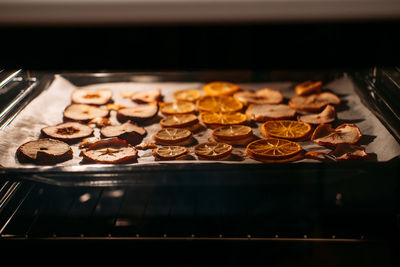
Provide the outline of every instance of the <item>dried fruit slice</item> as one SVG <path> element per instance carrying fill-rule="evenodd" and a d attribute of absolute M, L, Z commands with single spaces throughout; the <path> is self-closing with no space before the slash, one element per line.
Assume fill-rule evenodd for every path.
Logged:
<path fill-rule="evenodd" d="M 198 119 L 196 115 L 192 114 L 183 114 L 181 115 L 174 115 L 168 116 L 164 118 L 160 121 L 160 125 L 165 128 L 182 128 L 190 126 L 198 123 Z"/>
<path fill-rule="evenodd" d="M 155 90 L 150 90 L 135 92 L 131 95 L 131 100 L 135 102 L 140 104 L 151 103 L 157 101 L 159 101 L 161 97 L 161 90 L 159 89 L 153 89 Z"/>
<path fill-rule="evenodd" d="M 79 148 L 87 148 L 94 143 L 101 140 L 99 137 L 90 137 L 86 138 L 82 139 L 82 140 L 79 144 Z"/>
<path fill-rule="evenodd" d="M 255 92 L 249 91 L 238 92 L 234 94 L 234 97 L 245 105 L 252 104 L 278 104 L 282 103 L 284 99 L 282 93 L 281 95 L 280 91 L 267 88 L 263 89 L 262 89 Z"/>
<path fill-rule="evenodd" d="M 113 110 L 117 111 L 121 109 L 126 108 L 126 106 L 118 104 L 112 103 L 106 105 L 107 110 Z"/>
<path fill-rule="evenodd" d="M 103 105 L 111 101 L 111 99 L 113 94 L 111 90 L 107 89 L 92 90 L 82 89 L 77 89 L 72 92 L 71 98 L 73 103 L 78 104 L 99 105 Z"/>
<path fill-rule="evenodd" d="M 45 135 L 54 139 L 60 140 L 66 142 L 75 142 L 80 140 L 81 139 L 89 136 L 92 135 L 94 130 L 90 127 L 86 125 L 76 122 L 65 122 L 67 123 L 63 123 L 53 126 L 46 127 L 41 129 L 41 132 Z"/>
<path fill-rule="evenodd" d="M 136 159 L 138 152 L 133 146 L 122 140 L 117 138 L 112 138 L 114 139 L 101 140 L 91 145 L 85 150 L 81 151 L 81 155 L 85 162 L 97 163 L 104 164 L 112 164 L 129 163 Z"/>
<path fill-rule="evenodd" d="M 334 150 L 327 154 L 335 158 L 336 161 L 339 161 L 353 159 L 370 159 L 370 156 L 365 152 L 365 148 L 361 146 L 352 145 L 352 144 L 343 143 L 337 145 Z"/>
<path fill-rule="evenodd" d="M 231 126 L 225 126 L 219 127 L 213 130 L 212 135 L 214 139 L 218 142 L 224 142 L 233 145 L 246 145 L 253 140 L 253 132 L 251 128 L 247 126 L 241 125 L 233 125 Z"/>
<path fill-rule="evenodd" d="M 310 151 L 306 153 L 305 154 L 305 158 L 307 158 L 317 160 L 323 161 L 327 159 L 326 157 L 327 153 L 326 152 L 318 151 Z"/>
<path fill-rule="evenodd" d="M 224 143 L 216 142 L 205 142 L 207 143 L 202 143 L 195 146 L 194 149 L 195 154 L 199 157 L 204 159 L 213 160 L 218 160 L 225 159 L 231 155 L 232 150 L 232 146 L 228 144 Z"/>
<path fill-rule="evenodd" d="M 203 96 L 196 102 L 198 110 L 200 111 L 213 112 L 235 112 L 239 111 L 243 108 L 243 104 L 241 102 L 230 96 Z"/>
<path fill-rule="evenodd" d="M 274 105 L 266 104 L 251 104 L 246 111 L 246 115 L 250 118 L 257 121 L 262 122 L 270 120 L 274 120 L 291 119 L 296 115 L 296 110 L 293 109 L 287 105 L 283 104 Z"/>
<path fill-rule="evenodd" d="M 297 159 L 296 155 L 302 152 L 302 147 L 298 143 L 284 139 L 272 138 L 268 138 L 266 139 L 261 139 L 251 142 L 246 148 L 246 154 L 250 157 L 254 159 L 259 161 L 270 160 L 276 160 Z"/>
<path fill-rule="evenodd" d="M 203 91 L 204 91 L 206 95 L 213 96 L 231 95 L 241 89 L 242 88 L 238 85 L 233 83 L 216 81 L 217 82 L 212 82 L 207 84 L 203 86 Z"/>
<path fill-rule="evenodd" d="M 23 163 L 33 163 L 43 165 L 48 165 L 66 161 L 72 159 L 73 155 L 73 152 L 70 146 L 66 143 L 58 140 L 47 138 L 36 140 L 25 143 L 18 148 L 16 154 L 19 161 Z"/>
<path fill-rule="evenodd" d="M 115 125 L 107 126 L 103 127 L 100 131 L 101 135 L 107 138 L 116 137 L 123 140 L 127 141 L 129 144 L 134 145 L 139 144 L 147 133 L 145 129 L 129 121 L 126 122 L 120 125 Z"/>
<path fill-rule="evenodd" d="M 68 106 L 64 109 L 63 115 L 65 120 L 70 120 L 83 122 L 87 122 L 95 118 L 102 117 L 108 117 L 109 115 L 109 111 L 98 107 L 84 104 L 72 104 Z"/>
<path fill-rule="evenodd" d="M 185 90 L 181 90 L 174 93 L 174 98 L 178 101 L 183 101 L 194 102 L 200 98 L 201 94 L 199 90 L 191 89 L 187 89 Z"/>
<path fill-rule="evenodd" d="M 181 146 L 160 146 L 154 149 L 153 149 L 152 153 L 155 158 L 159 160 L 174 160 L 185 155 L 189 154 L 189 149 L 185 147 Z"/>
<path fill-rule="evenodd" d="M 201 112 L 199 116 L 200 120 L 209 127 L 213 128 L 221 126 L 232 125 L 241 124 L 245 123 L 247 119 L 246 115 L 243 114 L 239 112 L 226 113 L 218 112 Z"/>
<path fill-rule="evenodd" d="M 290 140 L 297 140 L 302 139 L 306 137 L 311 133 L 312 129 L 311 125 L 307 123 L 287 120 L 277 120 L 275 121 L 268 121 L 262 124 L 260 130 L 261 134 L 267 137 L 271 137 L 282 138 Z"/>
<path fill-rule="evenodd" d="M 181 101 L 177 101 L 179 102 L 170 102 L 162 103 L 160 109 L 161 113 L 163 113 L 165 115 L 176 115 L 193 113 L 195 110 L 195 106 L 193 103 L 189 102 Z"/>
<path fill-rule="evenodd" d="M 129 108 L 121 109 L 117 111 L 117 119 L 121 122 L 125 122 L 129 120 L 135 122 L 144 122 L 153 118 L 157 115 L 158 111 L 158 105 L 140 105 L 133 107 Z"/>
<path fill-rule="evenodd" d="M 352 124 L 347 124 L 347 123 L 339 126 L 334 130 L 330 124 L 322 124 L 317 127 L 312 135 L 311 140 L 316 143 L 323 146 L 328 146 L 330 147 L 335 146 L 341 143 L 345 143 L 354 144 L 362 137 L 362 135 L 359 129 L 356 125 Z"/>
<path fill-rule="evenodd" d="M 111 125 L 111 122 L 109 118 L 104 118 L 98 117 L 93 119 L 88 122 L 88 125 L 93 125 L 94 127 L 98 127 L 100 128 L 106 126 Z"/>
<path fill-rule="evenodd" d="M 322 83 L 321 81 L 313 82 L 309 80 L 299 84 L 295 87 L 295 90 L 296 94 L 301 96 L 306 95 L 318 93 L 321 93 Z"/>
<path fill-rule="evenodd" d="M 311 114 L 301 115 L 297 117 L 298 121 L 305 122 L 312 124 L 324 124 L 329 123 L 334 121 L 336 117 L 335 107 L 331 105 L 327 105 L 323 111 L 321 113 L 317 114 Z"/>
<path fill-rule="evenodd" d="M 159 147 L 154 143 L 152 142 L 145 142 L 141 144 L 135 146 L 136 149 L 142 150 L 146 150 L 151 148 L 151 149 Z"/>
<path fill-rule="evenodd" d="M 163 128 L 155 133 L 153 137 L 157 144 L 166 145 L 187 145 L 192 143 L 192 132 L 186 129 L 180 128 Z"/>
<path fill-rule="evenodd" d="M 322 92 L 324 93 L 317 94 L 313 94 L 306 96 L 295 95 L 289 102 L 289 105 L 293 108 L 297 110 L 316 112 L 320 111 L 328 105 L 336 105 L 340 104 L 340 100 L 335 94 L 327 92 Z"/>

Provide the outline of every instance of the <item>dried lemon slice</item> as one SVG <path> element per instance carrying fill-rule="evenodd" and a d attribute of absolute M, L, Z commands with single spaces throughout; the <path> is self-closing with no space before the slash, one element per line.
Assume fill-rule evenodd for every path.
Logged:
<path fill-rule="evenodd" d="M 198 99 L 200 98 L 201 94 L 199 90 L 191 89 L 187 89 L 185 90 L 181 90 L 174 93 L 174 98 L 178 101 L 185 101 L 194 102 Z"/>
<path fill-rule="evenodd" d="M 198 110 L 200 111 L 215 112 L 234 112 L 239 111 L 243 108 L 243 104 L 241 102 L 230 96 L 203 96 L 196 102 Z"/>
<path fill-rule="evenodd" d="M 165 115 L 169 115 L 186 114 L 193 113 L 195 110 L 195 106 L 193 103 L 189 102 L 181 101 L 177 101 L 179 102 L 172 102 L 162 103 L 160 106 L 160 111 Z"/>
<path fill-rule="evenodd" d="M 163 127 L 168 128 L 181 128 L 193 125 L 197 123 L 198 123 L 198 119 L 196 115 L 192 114 L 183 114 L 181 115 L 174 115 L 168 116 L 164 118 L 160 121 L 160 125 Z"/>
<path fill-rule="evenodd" d="M 266 139 L 260 139 L 252 142 L 247 146 L 246 150 L 246 154 L 250 157 L 254 159 L 259 161 L 268 160 L 281 160 L 288 159 L 294 157 L 302 151 L 302 147 L 298 143 L 291 141 L 283 139 L 273 138 L 268 138 Z"/>
<path fill-rule="evenodd" d="M 186 129 L 180 128 L 163 128 L 155 133 L 153 137 L 153 138 L 158 144 L 171 145 L 186 145 L 190 143 L 191 143 L 192 136 L 192 132 Z"/>
<path fill-rule="evenodd" d="M 242 88 L 238 85 L 233 83 L 216 81 L 217 82 L 212 82 L 205 85 L 204 84 L 203 91 L 204 91 L 206 95 L 215 96 L 227 95 L 231 95 L 241 89 Z"/>
<path fill-rule="evenodd" d="M 189 153 L 189 149 L 185 147 L 181 146 L 161 146 L 156 148 L 155 148 L 152 153 L 155 158 L 162 160 L 173 160 L 178 158 Z"/>
<path fill-rule="evenodd" d="M 224 143 L 216 142 L 205 142 L 207 143 L 202 143 L 195 146 L 194 149 L 195 154 L 200 157 L 206 159 L 214 160 L 227 158 L 231 153 L 232 151 L 232 146 L 228 144 Z"/>
<path fill-rule="evenodd" d="M 272 137 L 282 138 L 292 140 L 296 140 L 301 139 L 309 135 L 312 129 L 311 125 L 307 123 L 303 122 L 294 121 L 286 120 L 278 120 L 276 121 L 268 121 L 263 124 L 260 129 L 261 134 L 267 137 L 271 136 Z"/>
<path fill-rule="evenodd" d="M 233 125 L 245 123 L 247 119 L 246 115 L 243 114 L 238 112 L 227 113 L 223 113 L 219 112 L 218 113 L 206 112 L 202 112 L 199 117 L 202 122 L 208 126 L 212 128 L 214 128 L 218 126 Z"/>

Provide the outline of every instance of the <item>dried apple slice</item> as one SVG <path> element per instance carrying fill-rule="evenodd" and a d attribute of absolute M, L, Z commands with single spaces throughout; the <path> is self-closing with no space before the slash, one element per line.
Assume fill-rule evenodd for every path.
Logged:
<path fill-rule="evenodd" d="M 101 117 L 108 117 L 109 115 L 109 111 L 98 107 L 84 104 L 72 104 L 68 106 L 64 109 L 63 115 L 65 120 L 70 120 L 83 122 L 87 122 L 93 119 Z"/>
<path fill-rule="evenodd" d="M 248 108 L 246 112 L 246 115 L 250 118 L 254 120 L 262 122 L 270 120 L 274 120 L 291 119 L 296 115 L 296 110 L 293 109 L 287 105 L 283 104 L 274 105 L 268 104 L 251 104 Z"/>
<path fill-rule="evenodd" d="M 347 123 L 339 126 L 334 130 L 330 124 L 322 124 L 317 127 L 314 132 L 311 138 L 312 141 L 320 145 L 325 146 L 332 147 L 342 143 L 354 144 L 359 141 L 362 135 L 359 129 L 356 125 Z"/>
<path fill-rule="evenodd" d="M 139 105 L 135 107 L 127 108 L 118 110 L 117 113 L 117 119 L 121 122 L 125 122 L 129 120 L 135 122 L 143 122 L 149 120 L 153 118 L 157 115 L 158 111 L 158 105 L 157 105 L 151 104 L 153 105 Z"/>
<path fill-rule="evenodd" d="M 103 127 L 100 131 L 101 135 L 107 138 L 116 137 L 120 139 L 122 139 L 128 142 L 129 144 L 134 145 L 139 144 L 147 133 L 145 129 L 136 125 L 136 124 L 132 123 L 129 121 L 126 122 L 120 125 L 112 125 Z"/>
<path fill-rule="evenodd" d="M 90 127 L 86 125 L 76 122 L 65 122 L 67 123 L 63 123 L 53 126 L 49 126 L 41 129 L 41 132 L 45 135 L 51 138 L 59 140 L 66 142 L 75 142 L 80 140 L 81 139 L 89 136 L 92 135 L 94 130 Z"/>
<path fill-rule="evenodd" d="M 102 105 L 106 104 L 110 102 L 113 94 L 111 90 L 107 89 L 91 90 L 81 89 L 77 89 L 72 92 L 71 99 L 73 103 L 80 104 L 98 105 Z"/>
<path fill-rule="evenodd" d="M 48 165 L 66 161 L 72 159 L 73 155 L 73 152 L 70 146 L 66 143 L 59 140 L 52 139 L 48 138 L 43 138 L 41 139 L 27 142 L 20 146 L 17 150 L 16 154 L 19 161 L 23 163 L 33 163 L 43 165 Z"/>
<path fill-rule="evenodd" d="M 304 122 L 312 124 L 325 124 L 330 123 L 334 121 L 336 117 L 336 114 L 335 107 L 331 105 L 327 105 L 323 111 L 321 113 L 317 114 L 312 114 L 300 115 L 297 117 L 299 122 Z"/>
<path fill-rule="evenodd" d="M 320 111 L 328 105 L 336 105 L 340 104 L 341 101 L 340 101 L 339 97 L 332 93 L 328 92 L 322 92 L 324 93 L 317 94 L 313 94 L 305 96 L 295 95 L 289 102 L 289 104 L 293 109 L 305 111 L 316 112 Z"/>
<path fill-rule="evenodd" d="M 333 157 L 336 161 L 340 161 L 354 159 L 370 159 L 370 156 L 365 152 L 365 148 L 361 146 L 354 145 L 346 143 L 341 143 L 343 144 L 338 144 L 333 151 L 329 152 L 328 155 Z"/>
<path fill-rule="evenodd" d="M 118 138 L 112 138 L 114 139 L 101 140 L 91 145 L 85 150 L 81 151 L 81 155 L 85 162 L 105 164 L 112 164 L 129 163 L 136 159 L 138 153 L 136 149 L 131 145 L 124 141 Z"/>
<path fill-rule="evenodd" d="M 284 99 L 282 93 L 281 95 L 280 91 L 267 88 L 263 89 L 262 89 L 255 92 L 249 91 L 238 92 L 234 94 L 234 97 L 245 105 L 252 104 L 278 104 L 282 103 Z"/>
<path fill-rule="evenodd" d="M 147 90 L 143 91 L 135 92 L 131 95 L 131 100 L 135 102 L 140 104 L 151 103 L 157 101 L 159 101 L 161 97 L 161 90 L 159 89 L 156 89 L 152 90 Z"/>

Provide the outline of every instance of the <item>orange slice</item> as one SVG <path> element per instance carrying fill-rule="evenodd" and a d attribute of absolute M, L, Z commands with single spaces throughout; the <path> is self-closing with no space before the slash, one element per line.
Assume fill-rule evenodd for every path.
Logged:
<path fill-rule="evenodd" d="M 219 112 L 218 113 L 206 112 L 202 112 L 199 117 L 202 122 L 208 126 L 212 128 L 219 126 L 232 125 L 241 124 L 245 123 L 247 119 L 246 115 L 243 114 L 238 112 L 227 113 L 223 113 Z"/>
<path fill-rule="evenodd" d="M 225 126 L 219 127 L 213 130 L 212 135 L 216 142 L 223 142 L 232 145 L 240 146 L 244 146 L 254 140 L 253 132 L 251 128 L 247 126 L 241 125 L 234 125 L 230 126 Z"/>
<path fill-rule="evenodd" d="M 189 149 L 185 147 L 181 146 L 161 146 L 156 148 L 155 148 L 152 153 L 155 158 L 161 160 L 174 160 L 180 157 L 189 153 Z"/>
<path fill-rule="evenodd" d="M 251 142 L 246 148 L 246 153 L 249 157 L 259 161 L 270 160 L 278 160 L 297 159 L 297 155 L 302 151 L 302 147 L 298 143 L 284 139 L 272 138 L 265 139 L 261 139 Z"/>
<path fill-rule="evenodd" d="M 160 111 L 165 115 L 169 115 L 186 114 L 193 113 L 195 110 L 195 106 L 193 103 L 189 102 L 181 101 L 177 101 L 179 102 L 172 102 L 162 103 L 160 106 Z"/>
<path fill-rule="evenodd" d="M 171 145 L 179 144 L 181 145 L 185 144 L 189 144 L 189 140 L 190 142 L 192 137 L 192 132 L 186 129 L 180 128 L 163 128 L 155 133 L 153 137 L 153 138 L 158 144 Z"/>
<path fill-rule="evenodd" d="M 216 81 L 217 82 L 212 82 L 205 85 L 204 84 L 203 91 L 204 91 L 206 95 L 213 96 L 231 95 L 236 92 L 240 90 L 242 88 L 238 85 L 233 83 Z"/>
<path fill-rule="evenodd" d="M 178 101 L 185 101 L 194 102 L 198 99 L 200 98 L 201 94 L 199 90 L 191 89 L 185 89 L 187 90 L 182 90 L 178 91 L 173 94 L 174 98 Z"/>
<path fill-rule="evenodd" d="M 243 104 L 241 102 L 230 96 L 203 96 L 196 102 L 198 110 L 200 111 L 215 112 L 234 112 L 239 111 L 243 108 Z"/>
<path fill-rule="evenodd" d="M 164 118 L 160 121 L 160 125 L 165 128 L 182 128 L 190 126 L 195 124 L 198 123 L 198 119 L 196 115 L 192 114 L 183 114 L 181 115 L 171 115 Z"/>
<path fill-rule="evenodd" d="M 216 142 L 205 142 L 207 143 L 202 143 L 195 146 L 194 149 L 195 154 L 201 158 L 213 160 L 221 159 L 225 159 L 226 158 L 231 154 L 232 150 L 232 146 L 228 144 L 224 143 Z"/>
<path fill-rule="evenodd" d="M 252 136 L 253 134 L 252 130 L 250 127 L 242 125 L 234 125 L 230 126 L 225 126 L 219 127 L 213 130 L 212 135 L 217 138 L 223 140 L 236 140 L 245 139 Z"/>
<path fill-rule="evenodd" d="M 301 139 L 309 135 L 312 129 L 311 125 L 307 123 L 303 122 L 294 121 L 286 120 L 279 120 L 275 121 L 268 121 L 263 124 L 260 129 L 261 134 L 267 137 L 274 137 L 287 139 L 292 140 L 296 140 Z"/>

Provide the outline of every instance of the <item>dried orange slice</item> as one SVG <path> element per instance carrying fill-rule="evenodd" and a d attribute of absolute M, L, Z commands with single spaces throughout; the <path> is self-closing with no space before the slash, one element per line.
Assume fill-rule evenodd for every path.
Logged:
<path fill-rule="evenodd" d="M 198 119 L 196 115 L 192 114 L 183 114 L 181 115 L 171 115 L 164 118 L 160 121 L 160 125 L 165 128 L 182 128 L 193 125 L 197 123 L 198 123 Z"/>
<path fill-rule="evenodd" d="M 192 132 L 186 129 L 180 128 L 163 128 L 155 133 L 153 137 L 153 138 L 156 142 L 156 143 L 164 145 L 186 145 L 192 142 Z"/>
<path fill-rule="evenodd" d="M 261 139 L 251 142 L 246 148 L 246 154 L 250 157 L 254 159 L 259 161 L 270 160 L 282 160 L 298 158 L 296 156 L 302 151 L 302 147 L 298 143 L 284 139 L 272 138 L 268 138 L 266 139 Z"/>
<path fill-rule="evenodd" d="M 204 84 L 203 91 L 204 91 L 206 95 L 214 96 L 231 95 L 241 89 L 242 88 L 238 85 L 233 83 L 227 82 L 215 81 L 217 82 L 212 82 L 205 85 Z"/>
<path fill-rule="evenodd" d="M 221 159 L 225 159 L 226 158 L 231 154 L 232 150 L 232 146 L 228 144 L 224 143 L 216 142 L 205 142 L 207 143 L 202 143 L 195 146 L 194 149 L 195 154 L 201 158 L 213 160 Z"/>
<path fill-rule="evenodd" d="M 309 135 L 312 129 L 311 125 L 307 123 L 303 122 L 294 121 L 286 120 L 278 120 L 274 121 L 268 121 L 263 124 L 260 129 L 261 134 L 267 137 L 274 137 L 287 139 L 292 140 L 296 140 L 301 139 Z"/>
<path fill-rule="evenodd" d="M 217 112 L 219 113 L 207 112 L 202 112 L 199 117 L 202 122 L 208 126 L 212 128 L 219 126 L 232 125 L 241 124 L 245 123 L 247 119 L 246 115 L 243 114 L 238 112 L 227 113 Z"/>
<path fill-rule="evenodd" d="M 239 111 L 243 108 L 243 104 L 241 102 L 230 96 L 203 96 L 196 102 L 198 110 L 200 111 L 215 112 L 234 112 Z"/>
<path fill-rule="evenodd" d="M 252 129 L 248 126 L 242 125 L 232 125 L 230 126 L 225 126 L 219 127 L 213 130 L 212 135 L 214 139 L 218 142 L 224 142 L 233 145 L 246 145 L 253 140 L 253 133 Z"/>
<path fill-rule="evenodd" d="M 155 158 L 161 160 L 174 160 L 189 153 L 189 149 L 185 147 L 181 146 L 160 146 L 154 149 L 153 149 L 152 153 Z"/>
<path fill-rule="evenodd" d="M 195 106 L 193 103 L 189 102 L 181 101 L 177 101 L 179 102 L 168 102 L 160 104 L 160 111 L 165 115 L 169 115 L 186 114 L 193 113 L 195 110 Z"/>
<path fill-rule="evenodd" d="M 310 94 L 315 93 L 320 93 L 321 91 L 322 83 L 321 81 L 313 82 L 309 80 L 299 84 L 295 87 L 295 91 L 297 95 L 301 95 L 301 96 Z"/>
<path fill-rule="evenodd" d="M 200 98 L 201 94 L 199 90 L 191 89 L 185 89 L 187 90 L 182 90 L 178 91 L 173 94 L 174 98 L 178 101 L 185 101 L 194 102 L 198 99 Z"/>

